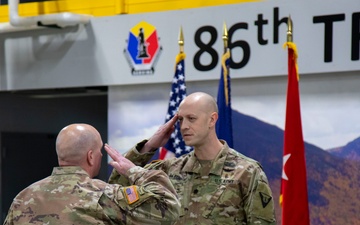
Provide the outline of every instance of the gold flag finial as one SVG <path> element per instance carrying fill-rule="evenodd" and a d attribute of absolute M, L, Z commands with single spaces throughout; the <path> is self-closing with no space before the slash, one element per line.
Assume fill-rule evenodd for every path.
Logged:
<path fill-rule="evenodd" d="M 288 28 L 287 31 L 287 42 L 292 42 L 293 40 L 293 24 L 291 18 L 291 16 L 289 15 L 287 23 Z"/>
<path fill-rule="evenodd" d="M 224 43 L 224 50 L 225 52 L 228 47 L 228 33 L 225 21 L 224 23 L 223 28 L 223 34 L 222 38 Z"/>
<path fill-rule="evenodd" d="M 184 50 L 184 38 L 183 34 L 182 27 L 180 27 L 180 31 L 179 36 L 178 43 L 180 47 L 180 52 L 182 53 Z"/>

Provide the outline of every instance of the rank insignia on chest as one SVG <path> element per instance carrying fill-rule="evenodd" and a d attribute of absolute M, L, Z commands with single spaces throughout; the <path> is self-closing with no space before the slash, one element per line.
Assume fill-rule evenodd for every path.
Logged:
<path fill-rule="evenodd" d="M 129 186 L 131 187 L 126 187 L 124 190 L 125 195 L 129 204 L 131 204 L 137 201 L 138 199 L 139 201 L 139 196 L 136 186 Z"/>

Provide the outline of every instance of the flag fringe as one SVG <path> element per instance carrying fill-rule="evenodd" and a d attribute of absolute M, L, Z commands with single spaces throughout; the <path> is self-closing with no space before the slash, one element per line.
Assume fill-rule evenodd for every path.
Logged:
<path fill-rule="evenodd" d="M 222 58 L 221 63 L 223 70 L 224 89 L 225 95 L 226 105 L 229 105 L 229 101 L 228 84 L 228 79 L 227 81 L 228 73 L 228 69 L 226 65 L 226 59 L 227 61 L 230 57 L 230 52 L 228 48 L 224 54 L 223 54 Z"/>
<path fill-rule="evenodd" d="M 185 59 L 186 55 L 184 52 L 179 52 L 181 53 L 177 54 L 176 59 L 175 69 L 176 71 L 176 67 L 177 65 L 180 61 Z"/>
<path fill-rule="evenodd" d="M 295 66 L 296 70 L 297 80 L 299 81 L 298 65 L 297 63 L 298 53 L 296 44 L 292 42 L 285 42 L 283 46 L 283 48 L 287 48 L 286 47 L 289 49 L 292 49 L 294 53 L 293 57 L 294 57 Z"/>

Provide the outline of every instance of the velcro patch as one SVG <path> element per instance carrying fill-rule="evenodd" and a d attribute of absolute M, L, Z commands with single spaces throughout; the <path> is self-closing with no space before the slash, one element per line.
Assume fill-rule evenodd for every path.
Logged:
<path fill-rule="evenodd" d="M 272 198 L 271 196 L 265 193 L 259 192 L 261 201 L 263 208 L 264 208 L 268 205 Z"/>
<path fill-rule="evenodd" d="M 126 187 L 124 190 L 125 195 L 129 204 L 131 204 L 139 200 L 139 196 L 136 186 L 128 186 L 130 187 Z"/>

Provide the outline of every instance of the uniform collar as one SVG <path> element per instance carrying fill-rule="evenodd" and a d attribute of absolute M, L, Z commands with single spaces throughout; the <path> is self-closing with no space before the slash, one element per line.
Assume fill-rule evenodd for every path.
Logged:
<path fill-rule="evenodd" d="M 211 168 L 210 173 L 217 175 L 221 175 L 229 150 L 229 146 L 227 145 L 226 141 L 222 140 L 220 140 L 223 145 L 223 146 L 213 161 L 212 164 Z M 189 152 L 189 158 L 185 165 L 184 164 L 183 170 L 184 172 L 195 173 L 200 173 L 201 166 L 195 155 L 194 151 L 193 150 L 190 154 Z"/>
<path fill-rule="evenodd" d="M 65 166 L 61 167 L 54 167 L 52 173 L 52 175 L 56 175 L 73 174 L 77 174 L 89 176 L 86 171 L 81 168 L 82 167 L 74 166 Z"/>

